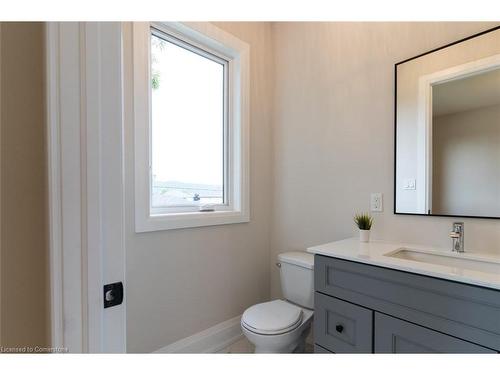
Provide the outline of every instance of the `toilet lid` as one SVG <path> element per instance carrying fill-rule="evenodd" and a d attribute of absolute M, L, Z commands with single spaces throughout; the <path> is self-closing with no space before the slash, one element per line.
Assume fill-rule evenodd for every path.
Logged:
<path fill-rule="evenodd" d="M 242 324 L 246 328 L 256 333 L 263 334 L 278 334 L 287 332 L 299 326 L 302 320 L 302 309 L 288 302 L 281 300 L 276 300 L 259 304 L 252 306 L 245 311 L 242 317 Z"/>

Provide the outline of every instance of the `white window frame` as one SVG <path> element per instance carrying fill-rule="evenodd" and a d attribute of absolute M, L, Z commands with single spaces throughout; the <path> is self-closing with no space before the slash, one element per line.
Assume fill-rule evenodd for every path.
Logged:
<path fill-rule="evenodd" d="M 249 45 L 208 22 L 192 23 L 168 22 L 138 22 L 133 24 L 134 111 L 135 181 L 135 222 L 136 232 L 143 232 L 246 222 L 249 222 Z M 225 139 L 224 184 L 224 204 L 211 206 L 215 211 L 199 212 L 199 205 L 158 208 L 152 208 L 151 203 L 152 180 L 151 171 L 151 136 L 150 41 L 152 28 L 162 33 L 214 55 L 227 62 L 225 70 L 228 97 L 225 101 L 228 106 L 225 118 Z"/>

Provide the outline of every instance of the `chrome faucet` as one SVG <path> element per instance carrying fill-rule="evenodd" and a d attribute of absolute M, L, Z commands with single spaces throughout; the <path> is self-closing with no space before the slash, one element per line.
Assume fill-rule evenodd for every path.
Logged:
<path fill-rule="evenodd" d="M 452 231 L 450 232 L 450 236 L 452 239 L 453 243 L 452 247 L 452 251 L 460 253 L 464 253 L 464 223 L 462 222 L 455 222 L 452 226 Z"/>

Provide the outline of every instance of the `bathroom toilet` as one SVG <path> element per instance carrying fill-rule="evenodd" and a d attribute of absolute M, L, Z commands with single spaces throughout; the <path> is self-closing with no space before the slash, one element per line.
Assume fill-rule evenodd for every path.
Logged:
<path fill-rule="evenodd" d="M 305 340 L 310 331 L 314 310 L 314 255 L 304 252 L 286 252 L 278 255 L 280 271 L 280 278 L 284 301 L 280 299 L 254 305 L 245 310 L 241 319 L 242 331 L 249 341 L 254 344 L 256 353 L 282 353 L 303 352 L 305 348 Z"/>

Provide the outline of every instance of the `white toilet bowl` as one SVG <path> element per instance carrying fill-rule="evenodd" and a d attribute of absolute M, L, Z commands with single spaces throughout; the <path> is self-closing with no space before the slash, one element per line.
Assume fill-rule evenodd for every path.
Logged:
<path fill-rule="evenodd" d="M 276 300 L 255 305 L 247 309 L 243 315 L 241 321 L 241 326 L 244 334 L 251 343 L 254 344 L 256 353 L 281 353 L 304 352 L 305 346 L 305 341 L 310 331 L 313 315 L 313 311 L 296 305 L 290 302 L 282 300 Z"/>

